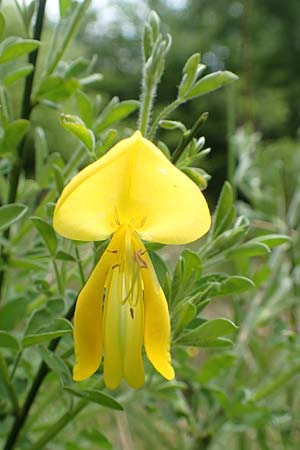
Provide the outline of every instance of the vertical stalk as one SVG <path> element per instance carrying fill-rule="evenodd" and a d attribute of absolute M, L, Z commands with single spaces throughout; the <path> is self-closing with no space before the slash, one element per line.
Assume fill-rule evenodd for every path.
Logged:
<path fill-rule="evenodd" d="M 10 450 L 14 449 L 16 443 L 20 433 L 27 418 L 32 405 L 40 388 L 40 387 L 49 371 L 48 367 L 44 361 L 42 361 L 23 405 L 15 419 L 8 437 L 3 450 Z M 61 338 L 59 337 L 50 342 L 48 349 L 53 352 L 54 352 L 57 347 L 59 343 Z M 69 320 L 73 318 L 75 307 L 75 302 L 70 308 L 65 317 L 65 318 Z"/>
<path fill-rule="evenodd" d="M 143 86 L 143 90 L 141 98 L 141 104 L 139 120 L 139 130 L 141 131 L 142 135 L 146 137 L 147 136 L 149 120 L 150 120 L 151 110 L 152 108 L 153 98 L 155 94 L 155 88 L 153 84 L 149 82 L 147 83 L 144 79 Z"/>

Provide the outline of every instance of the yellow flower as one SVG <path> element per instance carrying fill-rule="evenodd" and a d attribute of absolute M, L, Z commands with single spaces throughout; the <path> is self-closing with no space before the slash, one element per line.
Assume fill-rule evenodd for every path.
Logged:
<path fill-rule="evenodd" d="M 206 201 L 197 186 L 165 157 L 155 145 L 136 132 L 133 136 L 118 143 L 107 154 L 78 173 L 64 189 L 56 205 L 53 222 L 57 232 L 70 239 L 92 241 L 104 240 L 112 236 L 110 243 L 78 297 L 74 321 L 74 331 L 76 362 L 73 374 L 74 380 L 83 380 L 92 375 L 99 367 L 104 351 L 104 380 L 107 387 L 113 389 L 119 385 L 123 377 L 131 387 L 138 388 L 145 382 L 142 355 L 143 344 L 148 358 L 158 372 L 170 381 L 174 376 L 170 354 L 170 321 L 166 299 L 157 279 L 153 266 L 141 239 L 166 244 L 183 244 L 196 240 L 208 231 L 211 221 Z"/>

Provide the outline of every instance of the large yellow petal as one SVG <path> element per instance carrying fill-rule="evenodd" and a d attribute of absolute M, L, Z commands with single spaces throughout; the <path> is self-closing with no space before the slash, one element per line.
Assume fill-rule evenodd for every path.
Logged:
<path fill-rule="evenodd" d="M 81 291 L 77 300 L 74 321 L 74 334 L 76 362 L 73 372 L 73 377 L 75 381 L 80 381 L 85 379 L 92 375 L 98 368 L 100 364 L 102 355 L 102 301 L 104 290 L 105 281 L 112 255 L 105 253 L 100 260 L 93 271 L 89 279 Z"/>
<path fill-rule="evenodd" d="M 144 344 L 146 353 L 148 358 L 158 372 L 169 380 L 174 379 L 174 371 L 171 364 L 170 347 L 170 322 L 167 302 L 164 293 L 159 284 L 153 267 L 149 257 L 145 253 L 144 258 L 147 264 L 148 268 L 142 269 L 142 275 L 144 286 Z"/>
<path fill-rule="evenodd" d="M 204 197 L 196 185 L 170 162 L 155 145 L 136 132 L 132 137 L 121 141 L 116 145 L 103 157 L 80 172 L 66 187 L 56 205 L 53 222 L 56 230 L 65 237 L 82 240 L 101 240 L 106 238 L 116 230 L 120 224 L 129 224 L 137 231 L 143 239 L 168 244 L 182 244 L 193 241 L 207 232 L 210 226 L 210 214 Z"/>

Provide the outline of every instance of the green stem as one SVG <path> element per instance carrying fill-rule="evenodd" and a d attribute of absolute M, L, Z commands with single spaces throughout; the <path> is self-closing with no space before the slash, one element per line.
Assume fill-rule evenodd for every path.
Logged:
<path fill-rule="evenodd" d="M 153 139 L 154 136 L 159 125 L 159 122 L 170 115 L 182 102 L 180 99 L 177 99 L 174 101 L 162 110 L 157 116 L 153 122 L 153 123 L 149 131 L 148 136 L 147 136 L 149 140 Z"/>
<path fill-rule="evenodd" d="M 60 295 L 62 295 L 63 297 L 64 291 L 63 284 L 61 278 L 59 270 L 57 264 L 56 260 L 53 257 L 52 261 L 56 277 L 57 284 Z"/>
<path fill-rule="evenodd" d="M 9 376 L 9 374 L 8 369 L 4 358 L 0 353 L 0 377 L 3 384 L 11 401 L 13 409 L 14 414 L 18 415 L 19 407 L 18 402 L 18 398 L 13 385 Z"/>
<path fill-rule="evenodd" d="M 10 375 L 10 379 L 12 380 L 14 376 L 18 365 L 21 357 L 23 353 L 23 350 L 20 350 L 18 353 L 14 363 L 14 365 Z"/>
<path fill-rule="evenodd" d="M 27 418 L 32 405 L 37 395 L 41 385 L 49 371 L 48 367 L 44 361 L 42 361 L 25 400 L 23 406 L 16 417 L 11 429 L 10 433 L 4 446 L 2 450 L 12 450 L 15 446 L 17 440 L 25 422 Z M 50 342 L 48 349 L 54 352 L 57 347 L 59 343 L 61 338 L 59 337 Z M 70 320 L 74 316 L 75 304 L 73 304 L 67 313 L 65 318 Z"/>
<path fill-rule="evenodd" d="M 75 253 L 80 275 L 82 285 L 85 285 L 85 281 L 86 282 L 84 273 L 82 265 L 79 251 L 77 246 L 75 244 Z"/>
<path fill-rule="evenodd" d="M 202 127 L 206 121 L 208 117 L 208 112 L 204 112 L 195 123 L 191 130 L 188 132 L 186 136 L 184 136 L 181 142 L 175 150 L 172 155 L 171 160 L 174 163 L 176 163 L 180 157 L 183 152 L 192 140 L 193 138 L 197 136 L 199 131 Z"/>
<path fill-rule="evenodd" d="M 142 135 L 146 137 L 147 136 L 148 126 L 150 118 L 153 101 L 153 100 L 155 93 L 155 86 L 154 84 L 149 82 L 149 83 L 144 82 L 143 85 L 144 86 L 142 96 L 140 112 L 139 121 L 139 130 L 141 131 Z"/>

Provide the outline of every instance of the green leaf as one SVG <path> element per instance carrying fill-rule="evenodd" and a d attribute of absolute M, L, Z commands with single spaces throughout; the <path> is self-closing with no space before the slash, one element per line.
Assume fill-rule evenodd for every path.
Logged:
<path fill-rule="evenodd" d="M 230 276 L 225 280 L 221 283 L 220 292 L 219 290 L 219 295 L 223 295 L 236 294 L 244 292 L 255 287 L 255 285 L 252 280 L 246 277 L 240 276 Z"/>
<path fill-rule="evenodd" d="M 96 149 L 96 153 L 95 151 L 97 157 L 103 156 L 108 149 L 112 146 L 116 138 L 117 134 L 117 130 L 113 129 L 109 129 L 111 130 L 108 130 L 104 137 L 102 141 L 102 144 Z"/>
<path fill-rule="evenodd" d="M 72 381 L 71 373 L 69 368 L 68 366 L 63 359 L 54 353 L 50 351 L 46 348 L 42 348 L 41 350 L 41 354 L 45 362 L 50 369 L 59 376 L 63 387 L 66 384 L 70 384 Z"/>
<path fill-rule="evenodd" d="M 3 79 L 3 85 L 7 87 L 30 74 L 33 70 L 33 65 L 31 64 L 27 64 L 14 70 L 9 72 Z"/>
<path fill-rule="evenodd" d="M 56 102 L 69 98 L 80 86 L 80 84 L 75 78 L 65 79 L 62 77 L 57 75 L 48 77 L 43 80 L 41 84 L 37 93 L 37 97 L 40 101 L 40 99 L 45 99 Z"/>
<path fill-rule="evenodd" d="M 250 279 L 246 277 L 240 276 L 229 276 L 224 280 L 219 283 L 213 283 L 212 288 L 208 291 L 207 296 L 210 298 L 218 296 L 223 296 L 235 294 L 239 294 L 246 291 L 253 289 L 255 286 L 254 282 Z"/>
<path fill-rule="evenodd" d="M 5 19 L 3 14 L 0 10 L 0 39 L 2 38 L 5 28 Z"/>
<path fill-rule="evenodd" d="M 31 217 L 31 220 L 39 232 L 45 243 L 49 251 L 52 255 L 55 255 L 57 247 L 57 240 L 56 235 L 51 225 L 50 225 L 44 220 L 38 217 Z"/>
<path fill-rule="evenodd" d="M 83 91 L 79 90 L 77 90 L 76 95 L 77 103 L 79 111 L 80 116 L 86 125 L 86 126 L 90 128 L 92 126 L 94 114 L 93 109 L 93 104 L 91 100 L 88 95 L 86 95 Z"/>
<path fill-rule="evenodd" d="M 197 309 L 195 305 L 189 300 L 185 300 L 184 298 L 183 302 L 178 303 L 175 308 L 174 311 L 174 319 L 175 323 L 174 330 L 174 335 L 176 335 L 182 330 L 195 318 L 197 313 Z"/>
<path fill-rule="evenodd" d="M 242 244 L 239 246 L 230 250 L 226 253 L 226 256 L 233 257 L 251 257 L 269 254 L 271 251 L 269 247 L 265 244 L 261 242 L 257 242 L 256 239 L 255 239 Z"/>
<path fill-rule="evenodd" d="M 0 308 L 0 329 L 10 331 L 14 329 L 18 323 L 26 317 L 27 310 L 28 304 L 31 299 L 27 297 L 27 299 L 22 296 L 21 298 L 17 298 L 9 301 L 3 304 Z"/>
<path fill-rule="evenodd" d="M 196 80 L 198 75 L 198 69 L 197 71 L 200 61 L 200 55 L 199 53 L 195 53 L 187 60 L 183 69 L 183 76 L 179 86 L 178 93 L 179 98 L 183 98 L 186 93 L 192 86 Z M 206 67 L 205 65 L 204 68 Z"/>
<path fill-rule="evenodd" d="M 18 414 L 19 410 L 17 393 L 16 392 L 10 376 L 8 368 L 5 360 L 2 354 L 0 352 L 0 383 L 1 387 L 3 386 L 9 397 L 11 401 L 13 409 L 14 414 Z"/>
<path fill-rule="evenodd" d="M 226 181 L 223 186 L 222 190 L 219 197 L 216 209 L 214 215 L 213 225 L 211 231 L 212 236 L 216 236 L 224 231 L 233 223 L 231 219 L 229 224 L 227 220 L 226 220 L 229 214 L 233 207 L 233 192 L 230 183 Z"/>
<path fill-rule="evenodd" d="M 9 333 L 5 331 L 0 331 L 0 347 L 11 348 L 9 349 L 18 351 L 20 348 L 19 342 L 18 341 L 14 336 Z"/>
<path fill-rule="evenodd" d="M 80 79 L 80 86 L 83 87 L 91 86 L 96 88 L 100 81 L 101 82 L 103 78 L 103 75 L 100 73 L 95 73 L 93 74 L 88 76 Z"/>
<path fill-rule="evenodd" d="M 28 208 L 24 205 L 17 203 L 14 203 L 6 205 L 0 207 L 0 231 L 2 231 L 8 228 L 13 224 L 21 219 L 26 213 Z"/>
<path fill-rule="evenodd" d="M 59 325 L 60 329 L 56 329 L 52 331 L 44 332 L 37 334 L 31 334 L 25 335 L 22 341 L 22 345 L 24 348 L 27 347 L 48 342 L 58 337 L 62 337 L 66 335 L 72 334 L 73 330 L 71 324 L 65 319 L 57 319 L 55 328 Z"/>
<path fill-rule="evenodd" d="M 287 243 L 291 243 L 292 239 L 288 236 L 280 234 L 269 234 L 265 235 L 259 236 L 255 238 L 255 241 L 266 245 L 267 246 L 271 249 L 277 246 Z"/>
<path fill-rule="evenodd" d="M 76 262 L 76 259 L 70 254 L 64 251 L 60 250 L 56 255 L 56 259 L 64 261 L 67 261 Z"/>
<path fill-rule="evenodd" d="M 139 102 L 134 100 L 129 100 L 113 104 L 109 109 L 104 111 L 98 120 L 95 129 L 95 134 L 99 134 L 99 133 L 113 124 L 125 118 L 134 112 L 139 106 Z"/>
<path fill-rule="evenodd" d="M 67 130 L 77 137 L 89 150 L 89 151 L 93 152 L 95 147 L 95 138 L 93 132 L 87 128 L 80 118 L 76 116 L 67 114 L 61 114 L 60 119 L 62 126 Z"/>
<path fill-rule="evenodd" d="M 175 303 L 183 297 L 185 297 L 193 290 L 195 282 L 200 278 L 202 271 L 202 264 L 201 259 L 198 254 L 187 249 L 182 252 L 182 253 L 178 260 L 178 262 L 176 266 L 172 283 L 172 302 Z"/>
<path fill-rule="evenodd" d="M 23 270 L 45 270 L 45 264 L 25 257 L 11 257 L 9 260 L 9 267 L 18 269 Z"/>
<path fill-rule="evenodd" d="M 158 280 L 161 286 L 163 286 L 165 282 L 166 275 L 169 271 L 168 267 L 164 261 L 157 253 L 153 252 L 149 252 L 149 255 L 154 266 L 156 274 L 157 274 Z"/>
<path fill-rule="evenodd" d="M 84 430 L 82 433 L 83 437 L 89 441 L 96 446 L 96 448 L 109 450 L 113 450 L 113 447 L 109 440 L 97 429 L 94 429 L 90 430 Z M 82 450 L 81 447 L 80 450 Z"/>
<path fill-rule="evenodd" d="M 219 71 L 205 76 L 199 81 L 189 90 L 188 90 L 184 96 L 184 99 L 187 100 L 198 97 L 202 95 L 206 94 L 222 87 L 238 79 L 236 75 L 231 72 L 227 71 Z"/>
<path fill-rule="evenodd" d="M 65 16 L 67 11 L 70 6 L 71 2 L 71 0 L 59 0 L 59 3 L 60 17 L 64 17 Z"/>
<path fill-rule="evenodd" d="M 81 74 L 87 70 L 89 66 L 89 62 L 86 58 L 80 57 L 71 62 L 70 64 L 67 68 L 65 72 L 65 78 L 70 78 L 74 77 L 76 78 Z"/>
<path fill-rule="evenodd" d="M 2 145 L 6 152 L 15 152 L 15 151 L 27 132 L 29 128 L 30 122 L 24 119 L 18 119 L 7 124 L 5 128 L 5 133 Z"/>
<path fill-rule="evenodd" d="M 39 41 L 31 39 L 25 39 L 17 37 L 9 37 L 2 42 L 0 46 L 0 63 L 5 63 L 12 60 L 16 59 L 36 49 L 40 45 Z"/>
<path fill-rule="evenodd" d="M 242 242 L 246 235 L 248 231 L 248 226 L 243 225 L 232 229 L 227 230 L 218 236 L 207 245 L 201 253 L 201 256 L 205 255 L 206 258 L 209 259 L 228 251 L 232 247 L 236 246 Z"/>
<path fill-rule="evenodd" d="M 64 389 L 76 396 L 101 405 L 107 407 L 111 409 L 118 410 L 120 411 L 123 410 L 123 406 L 115 400 L 115 399 L 99 390 L 95 389 L 90 389 L 80 390 L 72 388 L 65 386 Z"/>
<path fill-rule="evenodd" d="M 236 331 L 238 327 L 230 320 L 223 318 L 219 318 L 211 320 L 205 322 L 196 328 L 184 334 L 179 338 L 177 342 L 181 345 L 189 346 L 204 347 L 208 346 L 221 337 L 232 333 Z"/>
<path fill-rule="evenodd" d="M 55 319 L 59 318 L 64 312 L 65 307 L 63 299 L 59 298 L 53 298 L 48 301 L 46 307 L 34 311 L 34 312 L 30 318 L 25 331 L 25 335 L 32 335 L 52 331 L 56 326 L 55 331 L 57 331 L 57 325 L 61 330 L 62 326 L 62 322 L 64 327 L 66 323 L 59 321 L 55 321 Z"/>

